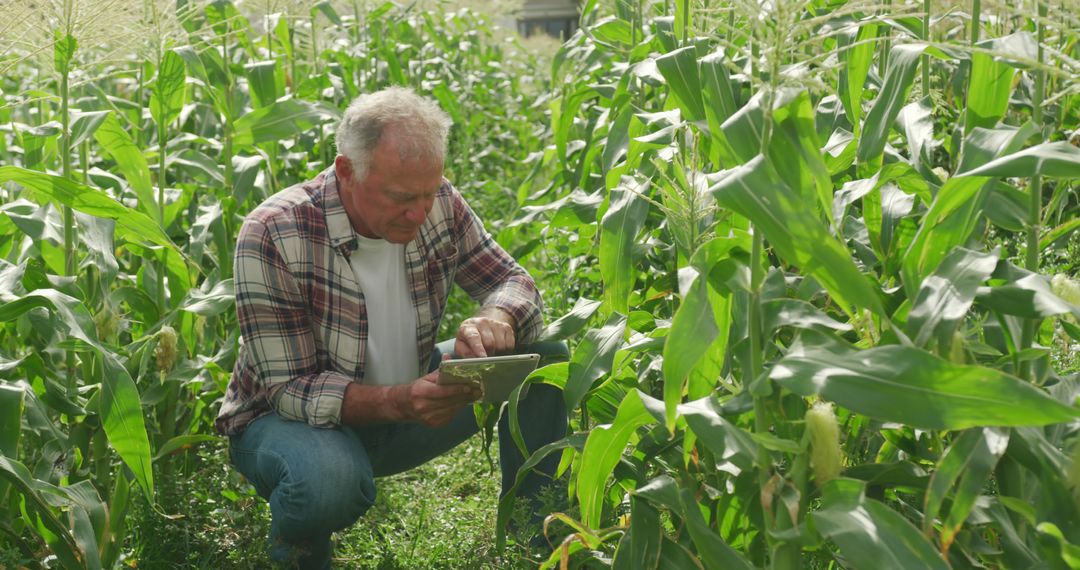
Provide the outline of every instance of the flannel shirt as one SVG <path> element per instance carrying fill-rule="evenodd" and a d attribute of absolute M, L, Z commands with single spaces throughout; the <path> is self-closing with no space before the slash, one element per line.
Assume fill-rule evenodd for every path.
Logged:
<path fill-rule="evenodd" d="M 252 420 L 275 411 L 288 420 L 302 421 L 319 428 L 340 426 L 343 397 L 349 382 L 363 382 L 368 325 L 363 297 L 348 260 L 356 245 L 355 234 L 339 196 L 335 172 L 332 166 L 309 182 L 290 187 L 267 199 L 248 215 L 239 233 L 235 259 L 235 291 L 241 338 L 237 361 L 216 422 L 217 431 L 228 436 L 241 433 Z M 492 239 L 460 194 L 444 179 L 431 210 L 415 239 L 405 246 L 406 273 L 417 318 L 418 369 L 427 370 L 452 283 L 456 283 L 485 307 L 503 308 L 516 319 L 516 342 L 523 344 L 534 341 L 542 327 L 542 302 L 534 281 L 518 263 Z"/>

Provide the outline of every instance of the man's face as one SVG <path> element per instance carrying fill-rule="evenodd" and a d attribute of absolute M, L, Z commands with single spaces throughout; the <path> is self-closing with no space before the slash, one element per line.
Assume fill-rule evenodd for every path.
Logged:
<path fill-rule="evenodd" d="M 442 182 L 442 161 L 408 160 L 402 161 L 391 141 L 385 138 L 375 147 L 367 174 L 360 180 L 356 180 L 350 162 L 343 156 L 338 156 L 335 162 L 342 202 L 356 231 L 366 237 L 384 239 L 389 242 L 402 244 L 412 241 L 432 208 L 435 196 Z"/>

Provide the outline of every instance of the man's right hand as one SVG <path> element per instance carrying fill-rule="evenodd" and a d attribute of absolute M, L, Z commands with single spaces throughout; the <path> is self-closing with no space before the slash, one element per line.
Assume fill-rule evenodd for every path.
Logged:
<path fill-rule="evenodd" d="M 410 383 L 391 387 L 391 401 L 401 421 L 414 421 L 433 427 L 440 427 L 450 422 L 462 406 L 476 401 L 481 395 L 478 387 L 464 384 L 442 385 L 437 384 L 440 371 L 436 370 Z"/>

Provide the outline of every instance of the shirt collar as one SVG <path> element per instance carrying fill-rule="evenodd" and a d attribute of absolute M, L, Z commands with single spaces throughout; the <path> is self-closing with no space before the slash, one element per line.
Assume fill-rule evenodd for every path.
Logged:
<path fill-rule="evenodd" d="M 356 243 L 354 230 L 341 200 L 335 168 L 332 166 L 325 171 L 325 178 L 323 184 L 323 204 L 329 240 L 333 247 L 345 246 L 350 250 L 355 249 Z"/>

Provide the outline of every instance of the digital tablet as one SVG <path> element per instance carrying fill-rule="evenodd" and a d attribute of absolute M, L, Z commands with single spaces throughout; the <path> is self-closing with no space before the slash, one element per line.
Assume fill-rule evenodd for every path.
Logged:
<path fill-rule="evenodd" d="M 481 389 L 482 395 L 479 401 L 486 403 L 500 403 L 506 401 L 511 393 L 538 366 L 540 354 L 525 354 L 463 359 L 442 361 L 440 365 L 438 384 L 455 384 L 470 383 L 478 385 Z"/>

